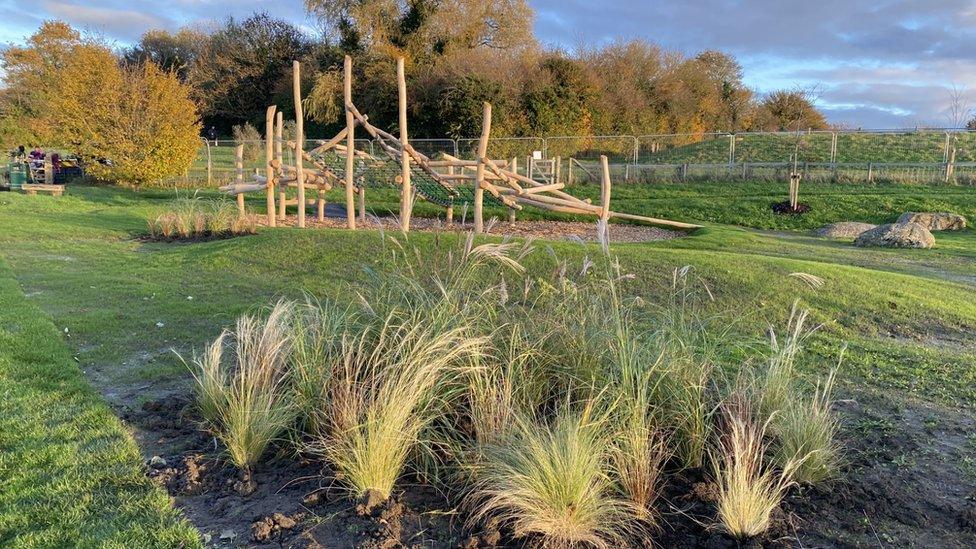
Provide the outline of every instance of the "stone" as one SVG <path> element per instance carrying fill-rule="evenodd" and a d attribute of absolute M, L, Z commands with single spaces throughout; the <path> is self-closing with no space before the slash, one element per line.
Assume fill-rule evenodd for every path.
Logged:
<path fill-rule="evenodd" d="M 157 455 L 152 457 L 149 461 L 149 466 L 155 469 L 161 469 L 166 467 L 167 463 L 165 459 Z"/>
<path fill-rule="evenodd" d="M 873 229 L 876 225 L 867 223 L 857 222 L 839 222 L 829 224 L 814 231 L 814 235 L 827 238 L 855 238 L 864 232 Z"/>
<path fill-rule="evenodd" d="M 923 226 L 915 223 L 897 223 L 881 225 L 858 236 L 854 242 L 854 246 L 865 247 L 889 247 L 912 248 L 930 248 L 935 244 L 935 239 L 931 232 Z"/>
<path fill-rule="evenodd" d="M 947 212 L 907 212 L 898 217 L 898 223 L 916 223 L 931 231 L 946 231 L 961 230 L 967 228 L 967 221 L 964 216 Z"/>

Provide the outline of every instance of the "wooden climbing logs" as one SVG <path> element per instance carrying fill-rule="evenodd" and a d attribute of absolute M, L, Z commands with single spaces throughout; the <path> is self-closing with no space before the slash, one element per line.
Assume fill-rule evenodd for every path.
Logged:
<path fill-rule="evenodd" d="M 298 204 L 299 206 L 297 214 L 298 222 L 298 227 L 305 228 L 305 202 L 306 204 L 303 162 L 304 126 L 302 101 L 301 94 L 300 63 L 297 61 L 293 61 L 293 91 L 296 121 L 295 154 L 294 160 L 296 169 L 298 190 Z"/>
<path fill-rule="evenodd" d="M 401 164 L 401 202 L 400 206 L 401 224 L 401 230 L 405 233 L 409 232 L 411 215 L 411 197 L 412 193 L 410 165 L 410 155 L 407 151 L 408 143 L 407 118 L 407 94 L 405 76 L 404 58 L 398 57 L 396 66 L 397 76 L 400 144 L 402 149 L 400 156 Z"/>
<path fill-rule="evenodd" d="M 267 222 L 270 227 L 276 227 L 274 187 L 275 169 L 272 164 L 274 160 L 274 126 L 276 107 L 273 105 L 268 107 L 266 114 L 266 127 L 265 144 L 266 166 L 266 179 L 267 185 L 266 194 Z"/>
<path fill-rule="evenodd" d="M 609 169 L 608 159 L 605 155 L 601 155 L 600 159 L 602 172 L 601 173 L 601 209 L 600 218 L 604 221 L 609 220 L 610 208 L 611 186 L 610 170 Z"/>
<path fill-rule="evenodd" d="M 346 141 L 345 188 L 347 220 L 348 228 L 352 230 L 356 228 L 354 197 L 355 191 L 354 187 L 355 137 L 355 118 L 353 112 L 354 106 L 352 100 L 352 59 L 347 54 L 344 58 L 344 101 L 346 117 Z"/>
<path fill-rule="evenodd" d="M 474 203 L 475 233 L 484 233 L 484 226 L 483 213 L 485 164 L 484 160 L 486 156 L 491 124 L 491 103 L 485 102 L 483 106 L 483 124 L 482 131 L 478 146 L 478 156 L 477 177 L 474 192 Z"/>
<path fill-rule="evenodd" d="M 275 168 L 279 174 L 282 173 L 283 161 L 283 128 L 284 122 L 283 117 L 283 113 L 279 111 L 276 115 L 275 129 L 274 160 L 276 164 Z M 278 219 L 284 221 L 286 213 L 286 188 L 282 185 L 279 189 L 278 198 L 279 202 L 278 207 Z"/>
<path fill-rule="evenodd" d="M 235 149 L 235 188 L 243 184 L 243 156 L 244 144 L 238 144 Z M 243 193 L 238 193 L 236 199 L 240 217 L 245 215 L 245 198 Z"/>

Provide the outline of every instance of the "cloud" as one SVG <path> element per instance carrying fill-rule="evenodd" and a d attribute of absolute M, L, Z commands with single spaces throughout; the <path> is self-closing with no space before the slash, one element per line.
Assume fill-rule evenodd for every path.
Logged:
<path fill-rule="evenodd" d="M 41 8 L 54 18 L 64 20 L 76 26 L 99 32 L 117 39 L 132 40 L 137 40 L 145 30 L 152 28 L 170 28 L 174 26 L 173 22 L 164 17 L 150 13 L 127 9 L 74 4 L 50 0 L 46 0 L 41 3 Z"/>
<path fill-rule="evenodd" d="M 583 0 L 533 0 L 538 11 L 536 30 L 544 42 L 572 46 L 577 36 L 587 36 L 592 44 L 637 37 L 691 54 L 704 49 L 720 49 L 735 54 L 744 65 L 747 83 L 762 92 L 794 85 L 823 84 L 826 91 L 820 102 L 831 121 L 848 123 L 863 116 L 855 125 L 867 127 L 891 127 L 922 122 L 926 125 L 946 124 L 945 114 L 953 86 L 976 88 L 976 5 L 970 0 L 777 0 L 621 0 L 598 2 Z"/>

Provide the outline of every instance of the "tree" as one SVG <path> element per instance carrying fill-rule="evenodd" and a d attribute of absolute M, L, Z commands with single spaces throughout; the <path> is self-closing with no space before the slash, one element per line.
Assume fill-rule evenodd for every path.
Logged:
<path fill-rule="evenodd" d="M 5 86 L 0 97 L 0 126 L 11 129 L 11 133 L 4 132 L 4 146 L 18 144 L 11 141 L 42 143 L 50 139 L 52 130 L 46 115 L 50 110 L 52 91 L 59 81 L 60 73 L 78 49 L 91 44 L 91 40 L 83 39 L 80 33 L 62 21 L 46 21 L 27 41 L 24 46 L 11 46 L 0 52 L 0 64 L 5 74 Z"/>
<path fill-rule="evenodd" d="M 192 65 L 196 60 L 208 38 L 205 34 L 199 31 L 190 29 L 182 29 L 174 34 L 164 30 L 152 29 L 145 32 L 138 43 L 123 52 L 123 60 L 130 64 L 141 64 L 147 62 L 152 62 L 165 71 L 175 72 L 182 81 L 186 81 Z"/>
<path fill-rule="evenodd" d="M 771 93 L 761 102 L 758 122 L 763 130 L 770 131 L 797 131 L 810 129 L 817 130 L 827 129 L 828 125 L 824 116 L 816 108 L 813 104 L 813 98 L 816 94 L 816 90 L 805 90 L 797 88 L 792 90 L 781 90 Z"/>
<path fill-rule="evenodd" d="M 122 67 L 112 52 L 106 46 L 88 45 L 77 48 L 60 72 L 58 83 L 53 87 L 49 113 L 51 125 L 55 130 L 52 144 L 63 146 L 89 160 L 88 171 L 91 175 L 108 181 L 140 184 L 180 174 L 189 167 L 200 144 L 198 138 L 200 127 L 194 105 L 189 96 L 189 88 L 180 82 L 174 73 L 165 72 L 152 63 Z"/>
<path fill-rule="evenodd" d="M 946 113 L 947 120 L 950 128 L 961 128 L 965 124 L 968 130 L 968 123 L 974 121 L 973 116 L 974 108 L 972 103 L 968 98 L 967 88 L 964 86 L 953 85 L 949 91 L 949 104 Z"/>
<path fill-rule="evenodd" d="M 232 126 L 250 122 L 255 125 L 263 124 L 265 110 L 273 101 L 276 92 L 283 88 L 291 89 L 290 77 L 292 60 L 304 60 L 312 54 L 316 45 L 295 26 L 262 13 L 252 16 L 240 22 L 231 18 L 205 42 L 190 72 L 190 79 L 194 85 L 194 96 L 206 121 L 227 130 Z"/>

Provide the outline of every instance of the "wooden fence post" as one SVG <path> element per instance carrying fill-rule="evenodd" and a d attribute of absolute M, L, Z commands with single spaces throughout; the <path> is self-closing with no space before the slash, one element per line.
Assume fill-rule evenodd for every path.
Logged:
<path fill-rule="evenodd" d="M 283 167 L 283 128 L 284 122 L 283 117 L 283 113 L 279 111 L 276 115 L 275 134 L 275 142 L 274 146 L 275 154 L 275 159 L 277 163 L 279 173 L 282 173 Z M 279 186 L 278 193 L 278 216 L 279 220 L 284 221 L 286 216 L 286 186 Z"/>
<path fill-rule="evenodd" d="M 243 185 L 243 156 L 244 144 L 242 143 L 236 146 L 235 151 L 235 185 Z M 244 193 L 238 192 L 236 199 L 240 217 L 245 215 Z"/>

